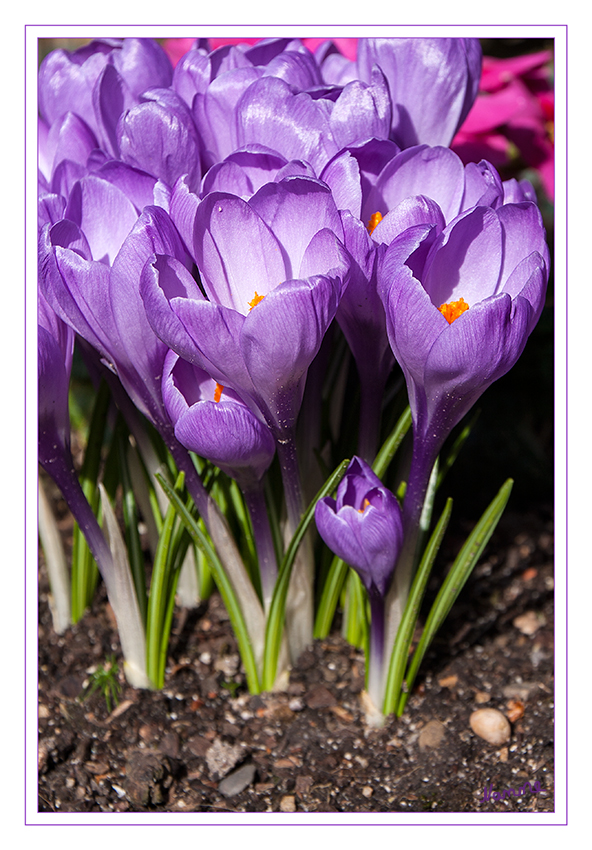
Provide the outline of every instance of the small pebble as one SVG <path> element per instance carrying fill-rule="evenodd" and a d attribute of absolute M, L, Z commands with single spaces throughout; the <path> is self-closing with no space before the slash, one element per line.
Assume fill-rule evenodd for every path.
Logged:
<path fill-rule="evenodd" d="M 545 620 L 544 617 L 538 615 L 533 611 L 529 611 L 513 619 L 513 624 L 522 634 L 530 636 L 536 633 L 541 626 L 545 624 Z"/>
<path fill-rule="evenodd" d="M 445 731 L 444 725 L 439 720 L 431 720 L 424 726 L 419 735 L 418 743 L 421 751 L 437 748 L 440 744 L 443 738 Z"/>
<path fill-rule="evenodd" d="M 475 692 L 475 702 L 478 704 L 482 704 L 488 702 L 491 698 L 490 694 L 486 692 L 482 691 Z"/>
<path fill-rule="evenodd" d="M 229 745 L 216 738 L 212 745 L 206 752 L 205 757 L 210 773 L 213 778 L 221 778 L 231 771 L 234 766 L 240 761 L 243 756 L 243 748 L 239 745 Z"/>
<path fill-rule="evenodd" d="M 224 796 L 231 797 L 242 792 L 251 784 L 255 776 L 256 768 L 255 764 L 245 764 L 225 777 L 219 784 L 218 789 Z"/>
<path fill-rule="evenodd" d="M 470 721 L 471 728 L 475 734 L 493 745 L 499 746 L 508 742 L 511 735 L 511 729 L 510 724 L 505 716 L 498 710 L 490 708 L 483 708 L 475 711 L 471 714 Z"/>
<path fill-rule="evenodd" d="M 362 789 L 362 793 L 364 797 L 368 798 L 372 796 L 373 795 L 373 791 L 372 787 L 368 786 L 364 786 Z"/>
<path fill-rule="evenodd" d="M 281 798 L 280 805 L 280 811 L 282 812 L 291 813 L 296 812 L 295 796 L 291 795 L 287 795 Z"/>

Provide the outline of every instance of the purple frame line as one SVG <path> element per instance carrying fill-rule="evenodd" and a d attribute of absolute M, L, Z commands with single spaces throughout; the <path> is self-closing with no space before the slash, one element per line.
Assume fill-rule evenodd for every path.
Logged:
<path fill-rule="evenodd" d="M 353 826 L 403 826 L 444 827 L 473 826 L 477 824 L 469 823 L 408 823 L 377 822 L 373 823 L 352 823 L 348 821 L 344 824 L 289 821 L 281 824 L 243 822 L 239 823 L 205 823 L 198 821 L 191 823 L 154 822 L 149 824 L 145 821 L 133 823 L 102 823 L 100 820 L 66 824 L 28 823 L 26 807 L 27 771 L 27 737 L 25 733 L 24 750 L 25 761 L 24 780 L 24 826 L 86 826 L 90 825 L 103 826 L 189 826 L 196 825 L 241 827 L 258 826 L 288 826 L 331 827 L 344 825 Z M 568 220 L 567 203 L 568 187 L 567 182 L 568 164 L 566 155 L 565 169 L 566 187 L 566 208 L 565 227 L 566 255 L 565 262 L 566 284 L 565 290 L 566 308 L 565 330 L 566 328 L 565 363 L 566 397 L 565 408 L 566 441 L 565 448 L 566 471 L 565 476 L 566 485 L 565 518 L 566 533 L 565 550 L 566 565 L 565 576 L 566 604 L 566 623 L 568 615 L 568 582 L 567 565 L 569 548 L 567 531 L 568 527 L 568 497 L 567 493 L 569 452 L 567 436 L 569 384 L 567 339 L 568 335 L 568 313 L 567 309 L 569 300 L 567 283 L 568 267 L 567 251 L 568 233 Z M 567 826 L 569 822 L 569 789 L 568 766 L 569 761 L 568 746 L 569 735 L 566 721 L 566 812 L 565 823 L 544 824 L 512 823 L 481 822 L 477 825 L 500 826 Z M 565 31 L 565 49 L 566 53 L 565 76 L 566 136 L 567 137 L 568 89 L 567 49 L 568 45 L 568 24 L 535 24 L 528 27 L 563 27 Z M 24 404 L 25 424 L 27 420 L 27 340 L 26 311 L 28 286 L 26 284 L 23 302 L 25 316 L 24 329 L 25 366 L 24 383 Z M 242 29 L 256 29 L 289 26 L 282 24 L 207 24 L 208 28 L 219 27 L 226 29 L 238 27 Z M 25 631 L 24 642 L 25 668 L 24 687 L 25 707 L 27 704 L 27 632 L 26 628 L 27 618 L 27 575 L 25 570 L 24 582 L 25 598 Z M 24 460 L 25 482 L 24 492 L 25 510 L 25 533 L 24 546 L 25 566 L 27 562 L 27 507 L 27 470 L 26 431 L 25 427 L 25 455 Z M 25 166 L 24 188 L 25 248 L 25 282 L 29 277 L 26 258 L 27 254 L 26 224 L 27 218 L 27 170 Z M 140 24 L 139 27 L 161 28 L 198 27 L 200 24 L 156 24 L 144 25 Z M 565 683 L 565 704 L 567 708 L 568 688 L 568 634 L 566 628 L 565 661 L 566 678 Z M 79 24 L 51 25 L 46 26 L 62 30 L 66 29 L 104 26 L 97 24 Z M 25 140 L 27 136 L 27 109 L 26 74 L 25 72 L 24 113 Z M 438 28 L 455 29 L 473 26 L 489 26 L 464 24 L 466 25 L 442 24 Z M 342 24 L 338 26 L 355 28 L 375 26 L 371 24 Z M 27 54 L 27 28 L 38 25 L 24 25 L 25 58 Z M 428 24 L 405 24 L 404 27 L 432 27 Z M 334 25 L 315 24 L 315 26 L 332 26 Z M 460 812 L 453 812 L 449 814 L 465 814 Z M 392 814 L 400 815 L 405 813 L 400 812 Z M 309 26 L 296 24 L 291 26 Z M 556 634 L 557 624 L 553 630 Z M 26 713 L 25 715 L 25 732 L 26 730 Z M 239 818 L 241 813 L 235 813 Z M 556 337 L 556 327 L 554 333 Z M 480 814 L 476 812 L 470 814 Z"/>

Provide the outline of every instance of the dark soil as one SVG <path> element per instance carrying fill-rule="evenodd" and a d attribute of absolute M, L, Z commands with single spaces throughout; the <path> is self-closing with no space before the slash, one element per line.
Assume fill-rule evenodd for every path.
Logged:
<path fill-rule="evenodd" d="M 43 812 L 550 812 L 554 811 L 553 746 L 553 568 L 551 511 L 533 515 L 506 515 L 429 653 L 403 716 L 377 730 L 366 727 L 360 696 L 363 686 L 363 655 L 335 633 L 306 650 L 291 673 L 288 691 L 251 697 L 246 690 L 228 618 L 217 594 L 199 610 L 179 612 L 175 621 L 164 689 L 160 692 L 134 691 L 119 672 L 120 700 L 110 713 L 101 691 L 80 699 L 92 669 L 120 651 L 109 607 L 101 594 L 84 620 L 60 637 L 52 629 L 45 573 L 41 566 L 39 685 L 39 810 Z M 511 720 L 512 734 L 506 745 L 495 746 L 476 736 L 468 723 L 472 712 L 483 707 L 497 708 Z M 491 792 L 518 787 L 538 781 L 541 789 L 515 798 L 483 801 L 485 785 Z"/>

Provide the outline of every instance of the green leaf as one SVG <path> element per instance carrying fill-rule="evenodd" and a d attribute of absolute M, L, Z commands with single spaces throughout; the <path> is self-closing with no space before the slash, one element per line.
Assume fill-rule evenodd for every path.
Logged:
<path fill-rule="evenodd" d="M 164 681 L 164 669 L 162 665 L 162 647 L 169 603 L 171 574 L 175 555 L 173 543 L 173 533 L 177 515 L 174 504 L 170 504 L 166 513 L 154 560 L 148 603 L 146 632 L 147 654 L 147 674 L 156 689 L 162 688 Z M 184 473 L 180 473 L 175 484 L 175 493 L 180 494 L 184 484 Z"/>
<path fill-rule="evenodd" d="M 335 556 L 332 561 L 327 577 L 324 584 L 315 619 L 314 634 L 314 638 L 323 638 L 327 636 L 330 631 L 339 599 L 348 571 L 348 567 L 343 560 Z"/>
<path fill-rule="evenodd" d="M 357 573 L 351 567 L 348 573 L 345 591 L 346 595 L 344 609 L 343 636 L 352 645 L 363 650 L 366 658 L 366 671 L 368 671 L 369 645 L 369 630 L 367 606 L 367 594 Z"/>
<path fill-rule="evenodd" d="M 127 549 L 133 579 L 143 624 L 146 624 L 147 610 L 146 578 L 144 560 L 138 527 L 138 512 L 127 460 L 128 432 L 125 427 L 117 427 L 116 432 L 118 459 L 122 489 L 122 503 Z M 123 426 L 123 421 L 120 416 L 118 425 Z"/>
<path fill-rule="evenodd" d="M 238 598 L 226 573 L 208 537 L 202 530 L 197 522 L 174 489 L 170 486 L 163 476 L 157 473 L 157 477 L 168 497 L 173 504 L 193 541 L 197 545 L 207 558 L 230 619 L 236 637 L 250 692 L 257 695 L 261 689 L 252 643 Z"/>
<path fill-rule="evenodd" d="M 453 605 L 486 546 L 502 515 L 510 495 L 514 480 L 508 479 L 485 511 L 467 539 L 443 583 L 430 611 L 419 642 L 414 654 L 406 675 L 407 692 L 401 695 L 397 712 L 398 717 L 402 714 L 410 692 L 413 686 L 418 669 L 431 642 Z"/>
<path fill-rule="evenodd" d="M 83 491 L 95 514 L 99 517 L 99 497 L 97 486 L 108 411 L 111 399 L 110 391 L 106 383 L 102 382 L 97 393 L 91 417 L 84 459 L 79 477 Z M 98 579 L 98 569 L 79 526 L 75 522 L 73 534 L 72 568 L 71 577 L 72 622 L 77 623 L 92 602 Z"/>
<path fill-rule="evenodd" d="M 391 656 L 385 688 L 383 713 L 387 715 L 393 712 L 398 704 L 404 673 L 413 636 L 431 569 L 447 528 L 452 509 L 452 499 L 449 498 L 425 550 L 411 588 L 395 640 Z"/>
<path fill-rule="evenodd" d="M 263 690 L 270 690 L 274 686 L 277 670 L 277 665 L 284 626 L 286 601 L 293 564 L 300 544 L 313 518 L 316 503 L 334 490 L 344 475 L 350 462 L 347 458 L 339 465 L 314 498 L 305 512 L 292 538 L 278 572 L 278 576 L 269 611 L 266 626 L 262 682 Z"/>
<path fill-rule="evenodd" d="M 400 417 L 395 427 L 379 451 L 377 456 L 372 466 L 373 471 L 382 480 L 387 470 L 411 425 L 412 420 L 410 408 L 408 406 Z"/>

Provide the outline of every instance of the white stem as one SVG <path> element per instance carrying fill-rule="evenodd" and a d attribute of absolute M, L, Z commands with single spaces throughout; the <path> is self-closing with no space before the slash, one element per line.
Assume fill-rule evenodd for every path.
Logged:
<path fill-rule="evenodd" d="M 38 501 L 39 535 L 45 558 L 51 591 L 49 600 L 54 629 L 57 634 L 63 634 L 71 623 L 70 584 L 70 579 L 62 541 L 52 509 L 41 480 L 39 477 L 38 485 L 39 503 Z"/>
<path fill-rule="evenodd" d="M 99 484 L 100 495 L 104 521 L 104 534 L 112 554 L 113 574 L 109 581 L 109 600 L 115 614 L 124 660 L 124 669 L 126 677 L 132 686 L 138 688 L 150 688 L 151 684 L 146 673 L 146 639 L 135 588 L 133 582 L 125 545 L 111 504 L 103 485 Z"/>

